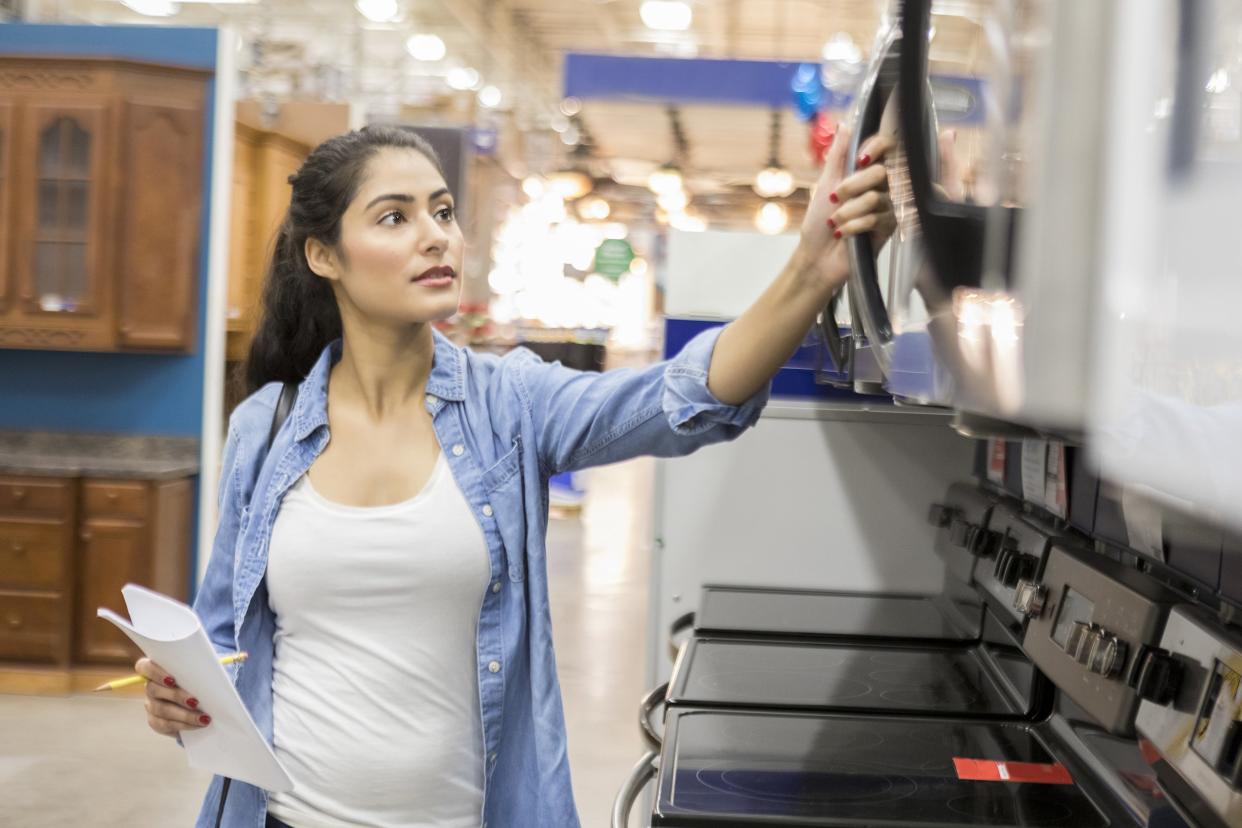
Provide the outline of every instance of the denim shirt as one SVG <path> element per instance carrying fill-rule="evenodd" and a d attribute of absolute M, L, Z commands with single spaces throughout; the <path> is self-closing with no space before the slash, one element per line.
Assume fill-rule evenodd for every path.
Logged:
<path fill-rule="evenodd" d="M 734 438 L 756 422 L 769 394 L 768 387 L 740 406 L 723 405 L 707 389 L 708 368 L 720 328 L 700 333 L 672 360 L 645 368 L 586 373 L 544 362 L 524 348 L 501 357 L 472 353 L 435 334 L 433 365 L 426 387 L 426 404 L 449 467 L 486 535 L 491 577 L 482 599 L 476 642 L 478 686 L 485 758 L 482 824 L 489 826 L 578 826 L 568 764 L 561 696 L 554 660 L 545 555 L 549 478 L 555 474 L 647 455 L 682 456 L 706 445 Z M 328 345 L 301 385 L 290 414 L 267 451 L 267 441 L 280 384 L 271 382 L 243 402 L 230 417 L 219 490 L 219 523 L 208 567 L 193 606 L 213 644 L 220 652 L 247 651 L 248 661 L 228 667 L 241 698 L 270 745 L 272 738 L 272 675 L 276 619 L 268 601 L 265 578 L 270 537 L 284 494 L 310 467 L 329 442 L 327 392 L 330 370 L 341 354 L 340 340 Z M 267 792 L 235 779 L 228 793 L 224 825 L 234 828 L 263 828 L 267 807 Z M 223 779 L 217 775 L 210 784 L 196 826 L 213 826 Z M 436 634 L 430 630 L 410 630 L 411 635 Z"/>

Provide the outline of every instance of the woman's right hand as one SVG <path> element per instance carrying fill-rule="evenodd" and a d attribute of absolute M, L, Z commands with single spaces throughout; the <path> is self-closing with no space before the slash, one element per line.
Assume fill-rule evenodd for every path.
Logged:
<path fill-rule="evenodd" d="M 177 737 L 182 730 L 200 729 L 210 724 L 210 717 L 198 708 L 199 701 L 177 685 L 175 679 L 154 662 L 144 657 L 135 662 L 135 671 L 147 679 L 145 707 L 149 726 L 157 733 L 171 737 Z"/>

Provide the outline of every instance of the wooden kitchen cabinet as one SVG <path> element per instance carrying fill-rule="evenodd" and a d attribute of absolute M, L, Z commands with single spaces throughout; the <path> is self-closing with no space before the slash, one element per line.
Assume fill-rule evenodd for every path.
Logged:
<path fill-rule="evenodd" d="M 188 352 L 195 342 L 198 300 L 204 113 L 208 72 L 125 60 L 0 57 L 0 231 L 0 347 L 71 350 Z"/>
<path fill-rule="evenodd" d="M 78 479 L 0 476 L 0 663 L 68 667 L 72 665 L 130 664 L 141 654 L 123 634 L 95 615 L 101 605 L 127 615 L 120 591 L 124 584 L 134 582 L 183 600 L 187 588 L 191 511 L 190 479 L 160 481 Z"/>
<path fill-rule="evenodd" d="M 234 361 L 244 360 L 259 317 L 262 288 L 277 233 L 286 214 L 291 196 L 289 177 L 298 170 L 310 151 L 311 147 L 278 133 L 256 129 L 240 122 L 235 125 L 234 157 L 229 270 L 227 360 Z"/>

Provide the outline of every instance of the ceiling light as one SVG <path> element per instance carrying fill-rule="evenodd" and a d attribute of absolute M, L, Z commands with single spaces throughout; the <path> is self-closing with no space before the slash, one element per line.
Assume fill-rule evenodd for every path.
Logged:
<path fill-rule="evenodd" d="M 822 57 L 824 61 L 840 61 L 852 64 L 860 62 L 863 54 L 851 36 L 845 32 L 839 32 L 828 39 L 822 48 Z"/>
<path fill-rule="evenodd" d="M 571 200 L 579 198 L 589 193 L 593 188 L 592 178 L 579 170 L 565 170 L 554 173 L 549 177 L 548 184 L 550 190 L 566 200 Z"/>
<path fill-rule="evenodd" d="M 691 7 L 686 3 L 679 0 L 645 0 L 640 9 L 640 16 L 644 24 L 650 29 L 668 31 L 683 31 L 689 28 L 692 22 L 693 15 Z"/>
<path fill-rule="evenodd" d="M 685 232 L 704 232 L 707 228 L 706 221 L 700 217 L 681 213 L 670 214 L 669 220 L 669 224 L 675 229 Z"/>
<path fill-rule="evenodd" d="M 407 39 L 406 46 L 411 56 L 417 60 L 431 62 L 438 61 L 444 58 L 446 53 L 446 47 L 444 41 L 435 34 L 416 34 Z"/>
<path fill-rule="evenodd" d="M 574 146 L 578 144 L 581 138 L 580 130 L 577 127 L 571 126 L 560 134 L 561 142 L 568 146 Z"/>
<path fill-rule="evenodd" d="M 1228 71 L 1224 68 L 1218 68 L 1213 72 L 1208 81 L 1205 88 L 1209 92 L 1215 94 L 1220 94 L 1226 91 L 1230 88 L 1230 81 Z"/>
<path fill-rule="evenodd" d="M 597 196 L 594 196 L 583 199 L 578 205 L 578 210 L 579 214 L 584 220 L 591 221 L 602 221 L 607 219 L 611 213 L 611 208 L 607 201 Z"/>
<path fill-rule="evenodd" d="M 122 0 L 123 5 L 140 14 L 153 17 L 166 17 L 176 15 L 179 10 L 179 4 L 170 0 Z"/>
<path fill-rule="evenodd" d="M 462 91 L 474 89 L 480 81 L 480 76 L 477 70 L 467 67 L 457 67 L 449 70 L 446 76 L 446 82 L 451 88 Z"/>
<path fill-rule="evenodd" d="M 689 204 L 689 198 L 683 190 L 678 189 L 660 193 L 657 198 L 657 204 L 663 209 L 671 214 L 683 212 Z"/>
<path fill-rule="evenodd" d="M 683 185 L 683 178 L 680 170 L 673 166 L 669 165 L 659 168 L 652 172 L 648 180 L 648 188 L 658 195 L 668 192 L 681 190 Z"/>
<path fill-rule="evenodd" d="M 531 199 L 536 199 L 543 195 L 546 189 L 545 182 L 537 176 L 532 175 L 523 180 L 522 185 L 523 192 Z"/>
<path fill-rule="evenodd" d="M 783 232 L 787 227 L 789 218 L 787 209 L 780 202 L 768 201 L 757 211 L 755 218 L 755 227 L 764 234 L 773 235 Z"/>
<path fill-rule="evenodd" d="M 567 97 L 560 102 L 560 111 L 566 116 L 572 117 L 580 113 L 582 109 L 582 104 L 581 100 L 575 97 Z"/>
<path fill-rule="evenodd" d="M 754 183 L 754 191 L 763 198 L 784 198 L 791 194 L 795 188 L 793 177 L 789 171 L 779 167 L 769 167 L 759 172 Z"/>
<path fill-rule="evenodd" d="M 489 85 L 483 88 L 478 94 L 479 103 L 484 107 L 489 109 L 499 107 L 503 99 L 503 95 L 497 87 Z"/>
<path fill-rule="evenodd" d="M 356 0 L 355 7 L 364 17 L 373 22 L 380 23 L 393 22 L 399 18 L 400 12 L 397 0 Z"/>

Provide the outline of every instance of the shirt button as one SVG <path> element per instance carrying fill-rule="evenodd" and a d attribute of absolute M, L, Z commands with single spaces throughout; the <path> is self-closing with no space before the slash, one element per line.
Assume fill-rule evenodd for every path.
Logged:
<path fill-rule="evenodd" d="M 457 444 L 452 447 L 452 451 L 453 455 L 459 457 L 464 454 L 465 449 L 461 444 Z"/>
<path fill-rule="evenodd" d="M 428 404 L 433 406 L 439 402 L 439 398 L 435 395 L 427 394 L 426 401 Z"/>
<path fill-rule="evenodd" d="M 499 672 L 501 668 L 501 664 L 497 661 L 491 661 L 488 666 L 489 671 L 494 674 Z"/>
<path fill-rule="evenodd" d="M 493 507 L 489 504 L 485 504 L 482 508 L 482 512 L 484 516 L 489 517 L 493 517 Z"/>
<path fill-rule="evenodd" d="M 502 587 L 500 582 L 495 582 L 492 587 L 492 591 L 494 594 L 500 592 Z"/>

